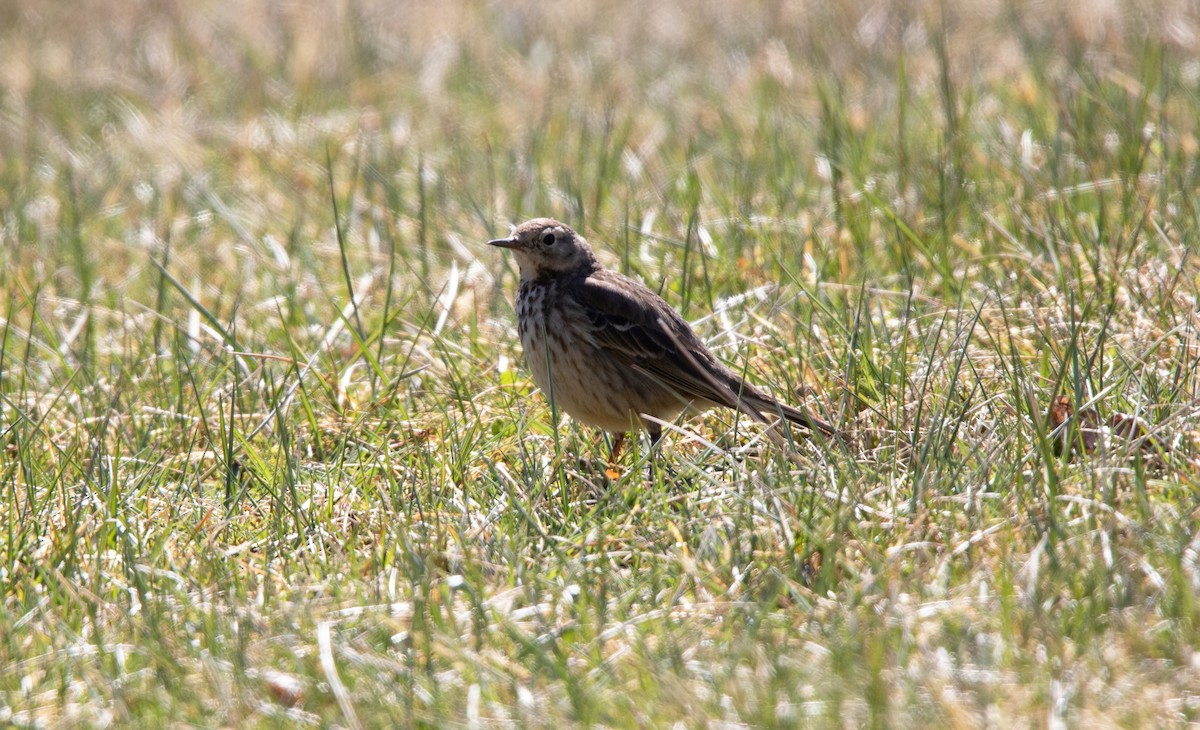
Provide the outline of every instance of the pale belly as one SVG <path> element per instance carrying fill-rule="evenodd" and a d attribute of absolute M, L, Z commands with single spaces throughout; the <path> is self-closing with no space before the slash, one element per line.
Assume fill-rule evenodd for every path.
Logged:
<path fill-rule="evenodd" d="M 518 303 L 518 313 L 524 312 L 519 328 L 526 361 L 535 381 L 545 396 L 558 410 L 587 425 L 613 432 L 622 432 L 646 426 L 639 414 L 645 413 L 669 421 L 687 405 L 652 378 L 599 347 L 590 336 L 590 323 L 585 322 L 583 313 L 559 306 L 542 309 L 542 298 L 532 297 Z"/>

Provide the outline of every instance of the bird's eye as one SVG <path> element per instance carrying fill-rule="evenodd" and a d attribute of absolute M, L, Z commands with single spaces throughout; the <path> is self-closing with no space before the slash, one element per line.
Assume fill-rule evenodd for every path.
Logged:
<path fill-rule="evenodd" d="M 543 244 L 549 246 L 554 244 L 556 240 L 556 237 L 554 233 L 547 233 L 543 235 L 542 240 Z"/>

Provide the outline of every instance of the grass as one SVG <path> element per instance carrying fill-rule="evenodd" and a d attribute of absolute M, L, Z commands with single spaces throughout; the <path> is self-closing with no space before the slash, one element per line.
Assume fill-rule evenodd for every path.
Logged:
<path fill-rule="evenodd" d="M 1180 726 L 1200 720 L 1198 466 L 1197 224 L 1200 15 L 1172 3 L 755 4 L 424 4 L 27 3 L 0 12 L 0 598 L 0 722 L 16 725 L 665 726 Z M 514 326 L 514 263 L 482 244 L 531 215 L 554 215 L 578 227 L 613 265 L 659 289 L 728 363 L 834 419 L 856 437 L 848 449 L 799 440 L 789 456 L 734 414 L 711 413 L 670 428 L 650 477 L 645 439 L 630 448 L 619 481 L 604 478 L 605 442 L 552 411 L 523 368 Z M 1043 413 L 1063 393 L 1081 409 L 1140 417 L 1163 449 L 1120 438 L 1098 452 L 1059 454 Z"/>

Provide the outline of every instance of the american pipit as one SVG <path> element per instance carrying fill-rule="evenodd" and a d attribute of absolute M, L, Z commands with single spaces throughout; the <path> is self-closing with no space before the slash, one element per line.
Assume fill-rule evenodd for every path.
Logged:
<path fill-rule="evenodd" d="M 764 413 L 775 414 L 831 439 L 840 434 L 832 425 L 803 410 L 781 403 L 747 382 L 716 359 L 687 322 L 659 296 L 640 283 L 600 265 L 587 241 L 564 223 L 540 217 L 518 225 L 509 237 L 490 241 L 491 245 L 512 250 L 520 269 L 520 283 L 516 303 L 518 328 L 526 360 L 536 383 L 557 408 L 581 422 L 616 434 L 610 462 L 615 461 L 626 431 L 640 426 L 649 432 L 653 444 L 661 438 L 662 425 L 688 407 L 701 410 L 717 405 L 737 409 L 759 422 L 768 423 Z"/>

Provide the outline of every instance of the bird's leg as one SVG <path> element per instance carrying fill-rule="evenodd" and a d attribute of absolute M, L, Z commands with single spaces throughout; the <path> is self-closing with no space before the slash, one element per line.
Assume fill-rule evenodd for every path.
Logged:
<path fill-rule="evenodd" d="M 617 466 L 617 461 L 624 444 L 626 437 L 626 433 L 622 432 L 615 435 L 608 462 L 608 467 L 605 473 L 609 478 L 614 480 L 619 478 L 621 474 Z"/>

